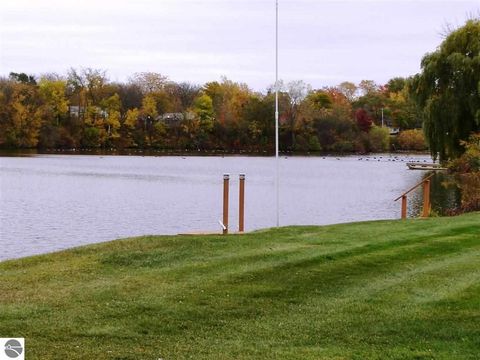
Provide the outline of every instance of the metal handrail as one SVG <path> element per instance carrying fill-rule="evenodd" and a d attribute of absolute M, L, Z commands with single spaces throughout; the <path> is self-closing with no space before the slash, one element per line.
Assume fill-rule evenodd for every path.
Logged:
<path fill-rule="evenodd" d="M 400 199 L 404 196 L 405 196 L 409 193 L 414 190 L 418 187 L 423 184 L 435 175 L 436 174 L 431 174 L 431 175 L 427 177 L 417 184 L 401 195 L 394 200 L 394 201 L 398 201 Z"/>

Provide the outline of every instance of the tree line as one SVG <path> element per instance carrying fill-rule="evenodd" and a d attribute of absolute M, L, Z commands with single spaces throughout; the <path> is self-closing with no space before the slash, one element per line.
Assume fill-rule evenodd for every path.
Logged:
<path fill-rule="evenodd" d="M 271 153 L 274 148 L 274 85 L 263 92 L 255 92 L 245 84 L 235 82 L 225 78 L 200 85 L 185 82 L 177 83 L 158 73 L 148 72 L 136 73 L 125 82 L 110 81 L 105 71 L 91 68 L 72 69 L 66 75 L 52 74 L 34 75 L 11 72 L 9 76 L 0 78 L 0 147 L 7 148 L 79 149 L 90 148 L 121 149 L 125 148 L 191 150 L 258 151 Z M 413 129 L 421 127 L 422 119 L 421 110 L 409 94 L 409 79 L 397 77 L 382 85 L 365 79 L 359 83 L 343 82 L 337 86 L 314 89 L 302 80 L 278 84 L 280 117 L 280 150 L 285 151 L 364 152 L 389 150 L 391 146 L 390 128 Z M 396 139 L 392 145 L 401 148 L 426 148 L 420 131 Z"/>
<path fill-rule="evenodd" d="M 466 151 L 465 143 L 471 135 L 480 132 L 480 19 L 472 18 L 463 26 L 451 31 L 435 51 L 425 55 L 421 62 L 421 72 L 409 78 L 395 77 L 383 85 L 367 79 L 358 83 L 344 82 L 339 85 L 314 89 L 303 81 L 281 82 L 263 92 L 255 92 L 246 85 L 224 78 L 201 85 L 173 82 L 162 74 L 150 72 L 135 73 L 126 83 L 109 81 L 105 71 L 97 69 L 70 69 L 66 75 L 51 74 L 35 75 L 11 72 L 8 77 L 0 77 L 0 148 L 53 148 L 72 149 L 95 148 L 125 148 L 191 150 L 260 151 L 271 153 L 274 148 L 274 93 L 278 88 L 280 115 L 280 150 L 285 151 L 363 152 L 397 149 L 424 149 L 427 143 L 433 157 L 443 161 L 460 157 Z M 398 136 L 390 136 L 392 128 L 402 130 Z"/>

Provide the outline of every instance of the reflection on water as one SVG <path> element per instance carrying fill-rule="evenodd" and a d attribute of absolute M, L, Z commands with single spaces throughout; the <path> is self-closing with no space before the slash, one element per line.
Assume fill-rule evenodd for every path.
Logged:
<path fill-rule="evenodd" d="M 432 209 L 441 215 L 444 215 L 446 209 L 451 209 L 456 208 L 460 205 L 461 199 L 461 194 L 459 188 L 454 185 L 453 181 L 453 177 L 445 172 L 438 172 L 432 179 L 431 185 L 432 187 Z"/>
<path fill-rule="evenodd" d="M 453 177 L 444 171 L 436 171 L 431 179 L 430 187 L 431 185 L 431 208 L 434 213 L 440 215 L 445 215 L 446 210 L 456 208 L 459 206 L 461 199 L 461 194 L 459 189 L 454 184 Z M 409 217 L 416 217 L 420 215 L 423 207 L 423 187 L 420 186 L 412 195 L 408 203 L 409 205 L 409 209 L 408 213 Z M 422 178 L 424 179 L 432 174 L 432 172 L 422 172 Z"/>
<path fill-rule="evenodd" d="M 275 226 L 275 162 L 272 157 L 235 157 L 134 156 L 34 155 L 29 157 L 0 157 L 0 215 L 1 259 L 18 257 L 119 238 L 149 234 L 173 234 L 192 231 L 220 231 L 218 220 L 222 218 L 222 173 L 231 173 L 230 219 L 231 230 L 236 231 L 238 219 L 238 174 L 246 172 L 246 231 Z M 425 156 L 401 156 L 385 154 L 366 157 L 281 157 L 280 162 L 280 225 L 315 224 L 329 224 L 343 222 L 400 218 L 400 203 L 392 200 L 421 180 L 425 172 L 407 170 L 405 163 L 409 161 L 431 161 Z M 441 177 L 433 181 L 432 202 L 435 209 L 457 199 L 441 190 Z M 421 204 L 421 193 L 414 193 L 410 200 L 410 214 L 417 217 Z"/>

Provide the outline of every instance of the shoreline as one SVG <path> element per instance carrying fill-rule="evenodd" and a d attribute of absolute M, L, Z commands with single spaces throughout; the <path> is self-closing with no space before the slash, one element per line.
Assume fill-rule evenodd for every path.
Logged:
<path fill-rule="evenodd" d="M 36 155 L 91 155 L 114 156 L 188 156 L 195 157 L 199 156 L 212 157 L 238 156 L 257 157 L 275 157 L 275 154 L 267 151 L 250 151 L 240 150 L 236 151 L 214 150 L 204 150 L 200 151 L 190 150 L 157 150 L 149 149 L 145 150 L 139 149 L 82 149 L 80 150 L 74 149 L 0 149 L 0 157 L 8 157 Z M 362 153 L 355 152 L 347 153 L 317 152 L 280 151 L 278 156 L 301 157 L 338 157 L 359 156 L 394 155 L 402 156 L 405 155 L 412 155 L 419 156 L 421 155 L 430 156 L 429 151 L 418 151 L 400 150 L 398 151 Z"/>
<path fill-rule="evenodd" d="M 10 261 L 26 260 L 25 259 L 54 255 L 65 252 L 76 251 L 81 251 L 85 248 L 95 246 L 107 246 L 118 242 L 127 241 L 131 241 L 143 238 L 188 238 L 221 237 L 241 237 L 247 235 L 253 235 L 271 231 L 281 231 L 288 228 L 293 228 L 297 229 L 306 228 L 324 229 L 329 227 L 365 225 L 365 226 L 387 222 L 393 222 L 402 221 L 402 219 L 391 218 L 393 219 L 362 220 L 319 225 L 312 224 L 308 225 L 285 225 L 278 228 L 274 226 L 242 232 L 242 233 L 235 232 L 225 235 L 220 232 L 208 231 L 209 230 L 201 231 L 183 232 L 175 234 L 147 234 L 123 237 L 78 245 L 70 247 L 61 248 L 50 251 L 27 255 L 26 256 L 2 259 L 0 257 L 0 265 Z M 433 218 L 426 218 L 417 217 L 413 218 L 408 218 L 406 222 L 413 222 L 417 220 L 422 221 Z M 455 218 L 464 214 L 451 216 L 441 216 L 435 218 Z M 474 212 L 466 214 L 476 214 Z"/>

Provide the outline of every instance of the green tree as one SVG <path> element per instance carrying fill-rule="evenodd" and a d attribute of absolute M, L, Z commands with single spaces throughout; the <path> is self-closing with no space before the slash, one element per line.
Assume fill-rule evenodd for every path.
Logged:
<path fill-rule="evenodd" d="M 191 110 L 195 116 L 192 117 L 190 112 L 185 112 L 185 117 L 181 124 L 181 128 L 188 142 L 186 146 L 193 149 L 204 149 L 210 146 L 211 135 L 213 131 L 215 123 L 214 122 L 214 113 L 213 102 L 210 96 L 206 94 L 202 94 L 193 100 L 193 106 Z"/>
<path fill-rule="evenodd" d="M 361 88 L 362 95 L 353 103 L 354 109 L 364 108 L 372 117 L 372 119 L 376 125 L 381 125 L 382 110 L 386 107 L 388 99 L 387 98 L 386 93 L 383 88 L 378 85 L 370 80 L 362 80 L 359 85 L 360 90 Z"/>
<path fill-rule="evenodd" d="M 34 76 L 32 75 L 28 75 L 24 73 L 20 73 L 10 72 L 9 76 L 11 80 L 15 81 L 19 83 L 34 85 L 36 85 L 36 80 Z"/>
<path fill-rule="evenodd" d="M 471 133 L 480 130 L 480 19 L 468 20 L 465 25 L 450 33 L 435 52 L 428 54 L 422 59 L 421 66 L 422 71 L 413 78 L 411 90 L 415 99 L 424 110 L 424 130 L 433 158 L 439 156 L 440 160 L 455 158 L 462 154 L 464 150 L 460 142 L 467 139 Z"/>
<path fill-rule="evenodd" d="M 407 85 L 405 87 L 397 92 L 389 91 L 393 88 L 389 88 L 388 98 L 385 103 L 384 115 L 386 120 L 391 120 L 391 125 L 404 129 L 421 128 L 421 119 L 422 117 L 421 110 L 409 93 Z"/>
<path fill-rule="evenodd" d="M 307 100 L 311 102 L 311 104 L 316 110 L 327 109 L 331 109 L 333 104 L 333 102 L 330 96 L 326 91 L 319 90 L 311 92 L 307 97 Z"/>
<path fill-rule="evenodd" d="M 375 152 L 388 151 L 390 146 L 390 140 L 389 129 L 380 127 L 374 125 L 368 134 L 370 149 L 368 150 Z"/>
<path fill-rule="evenodd" d="M 274 96 L 270 94 L 267 96 L 263 97 L 256 95 L 252 95 L 243 108 L 241 117 L 243 121 L 247 139 L 246 141 L 252 150 L 260 150 L 260 149 L 273 151 L 274 145 Z"/>
<path fill-rule="evenodd" d="M 386 85 L 386 88 L 389 93 L 397 93 L 401 91 L 406 87 L 407 81 L 405 78 L 401 77 L 396 77 L 389 80 Z"/>
<path fill-rule="evenodd" d="M 194 99 L 194 106 L 193 110 L 196 115 L 200 121 L 201 127 L 208 131 L 212 131 L 213 127 L 214 112 L 212 99 L 208 95 L 204 94 Z"/>

